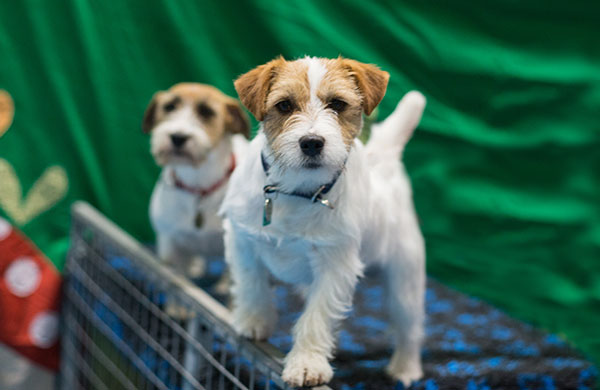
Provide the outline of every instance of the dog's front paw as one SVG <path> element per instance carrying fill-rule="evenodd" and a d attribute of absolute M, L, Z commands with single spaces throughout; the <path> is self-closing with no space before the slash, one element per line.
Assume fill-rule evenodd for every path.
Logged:
<path fill-rule="evenodd" d="M 233 313 L 233 326 L 237 333 L 247 338 L 254 340 L 265 340 L 271 335 L 275 327 L 276 321 L 276 313 L 270 310 L 263 312 L 254 312 L 250 313 L 246 311 L 235 309 Z"/>
<path fill-rule="evenodd" d="M 396 380 L 402 382 L 405 388 L 409 387 L 414 382 L 422 378 L 423 374 L 420 361 L 420 356 L 412 357 L 402 356 L 402 353 L 395 352 L 389 364 L 386 369 L 387 374 Z"/>
<path fill-rule="evenodd" d="M 285 366 L 282 375 L 284 381 L 291 386 L 296 387 L 305 387 L 321 385 L 329 382 L 333 376 L 333 371 L 326 357 L 318 353 L 300 352 L 297 353 L 291 352 L 286 358 Z"/>

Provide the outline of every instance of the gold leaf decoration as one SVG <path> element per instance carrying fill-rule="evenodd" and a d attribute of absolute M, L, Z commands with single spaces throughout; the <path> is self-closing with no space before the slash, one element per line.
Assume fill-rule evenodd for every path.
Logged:
<path fill-rule="evenodd" d="M 5 159 L 0 159 L 0 197 L 0 206 L 9 217 L 18 225 L 24 225 L 60 201 L 66 195 L 68 187 L 68 180 L 66 172 L 61 166 L 52 166 L 46 169 L 33 185 L 23 200 L 21 184 L 12 166 Z"/>
<path fill-rule="evenodd" d="M 9 93 L 4 90 L 0 90 L 0 136 L 1 138 L 11 125 L 14 117 L 14 103 Z"/>

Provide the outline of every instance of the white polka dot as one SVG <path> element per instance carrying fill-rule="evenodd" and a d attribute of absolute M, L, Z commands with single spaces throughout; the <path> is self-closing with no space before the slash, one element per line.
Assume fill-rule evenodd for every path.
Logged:
<path fill-rule="evenodd" d="M 29 335 L 34 345 L 40 348 L 49 348 L 57 341 L 59 319 L 58 314 L 53 311 L 45 311 L 36 315 L 29 326 Z"/>
<path fill-rule="evenodd" d="M 1 241 L 7 238 L 10 234 L 12 230 L 12 227 L 10 223 L 4 219 L 0 217 L 0 241 Z"/>
<path fill-rule="evenodd" d="M 13 261 L 5 272 L 5 281 L 10 292 L 19 297 L 26 297 L 30 295 L 39 287 L 41 280 L 41 275 L 40 268 L 34 260 L 28 257 L 22 257 Z"/>

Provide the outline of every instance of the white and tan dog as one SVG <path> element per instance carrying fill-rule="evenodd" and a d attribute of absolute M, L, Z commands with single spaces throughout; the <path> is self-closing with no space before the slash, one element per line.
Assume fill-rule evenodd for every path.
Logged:
<path fill-rule="evenodd" d="M 304 311 L 293 329 L 294 345 L 285 360 L 283 379 L 292 386 L 312 386 L 328 382 L 334 374 L 328 360 L 332 358 L 336 328 L 351 306 L 355 286 L 366 264 L 376 263 L 384 267 L 387 278 L 389 309 L 396 346 L 387 370 L 390 375 L 407 385 L 422 376 L 420 356 L 424 321 L 425 258 L 424 244 L 413 206 L 410 182 L 399 159 L 404 147 L 420 120 L 425 104 L 425 98 L 418 92 L 411 92 L 404 97 L 394 112 L 383 123 L 374 126 L 370 140 L 366 146 L 356 139 L 362 128 L 362 113 L 370 114 L 385 95 L 389 75 L 377 67 L 342 58 L 328 59 L 307 57 L 293 62 L 278 58 L 243 75 L 236 80 L 235 86 L 242 102 L 261 123 L 261 130 L 250 145 L 248 156 L 233 175 L 220 213 L 225 216 L 225 252 L 233 277 L 234 325 L 241 334 L 252 339 L 267 339 L 277 320 L 269 282 L 270 273 L 282 281 L 303 286 L 306 302 Z"/>
<path fill-rule="evenodd" d="M 230 177 L 238 161 L 242 159 L 248 146 L 249 124 L 247 117 L 238 101 L 225 95 L 213 86 L 194 83 L 179 83 L 168 90 L 156 93 L 145 112 L 142 126 L 144 131 L 151 134 L 151 151 L 157 164 L 164 167 L 153 192 L 150 207 L 150 218 L 157 237 L 157 251 L 160 259 L 178 271 L 192 278 L 201 276 L 205 268 L 204 256 L 223 254 L 222 220 L 216 213 L 224 197 Z"/>

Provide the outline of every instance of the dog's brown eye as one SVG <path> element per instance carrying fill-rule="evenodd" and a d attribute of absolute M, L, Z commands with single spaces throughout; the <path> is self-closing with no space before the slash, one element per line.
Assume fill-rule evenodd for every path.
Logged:
<path fill-rule="evenodd" d="M 327 107 L 339 113 L 345 110 L 346 106 L 347 108 L 347 103 L 339 99 L 332 99 L 329 103 Z"/>
<path fill-rule="evenodd" d="M 197 106 L 197 111 L 200 116 L 206 119 L 208 119 L 212 117 L 215 113 L 209 106 L 203 103 L 202 103 Z"/>
<path fill-rule="evenodd" d="M 171 103 L 167 103 L 163 108 L 165 112 L 170 112 L 174 110 L 175 110 L 176 106 L 176 102 L 169 102 Z"/>
<path fill-rule="evenodd" d="M 292 103 L 288 100 L 283 100 L 275 105 L 276 108 L 283 114 L 287 114 L 291 112 L 293 107 L 292 108 Z"/>

